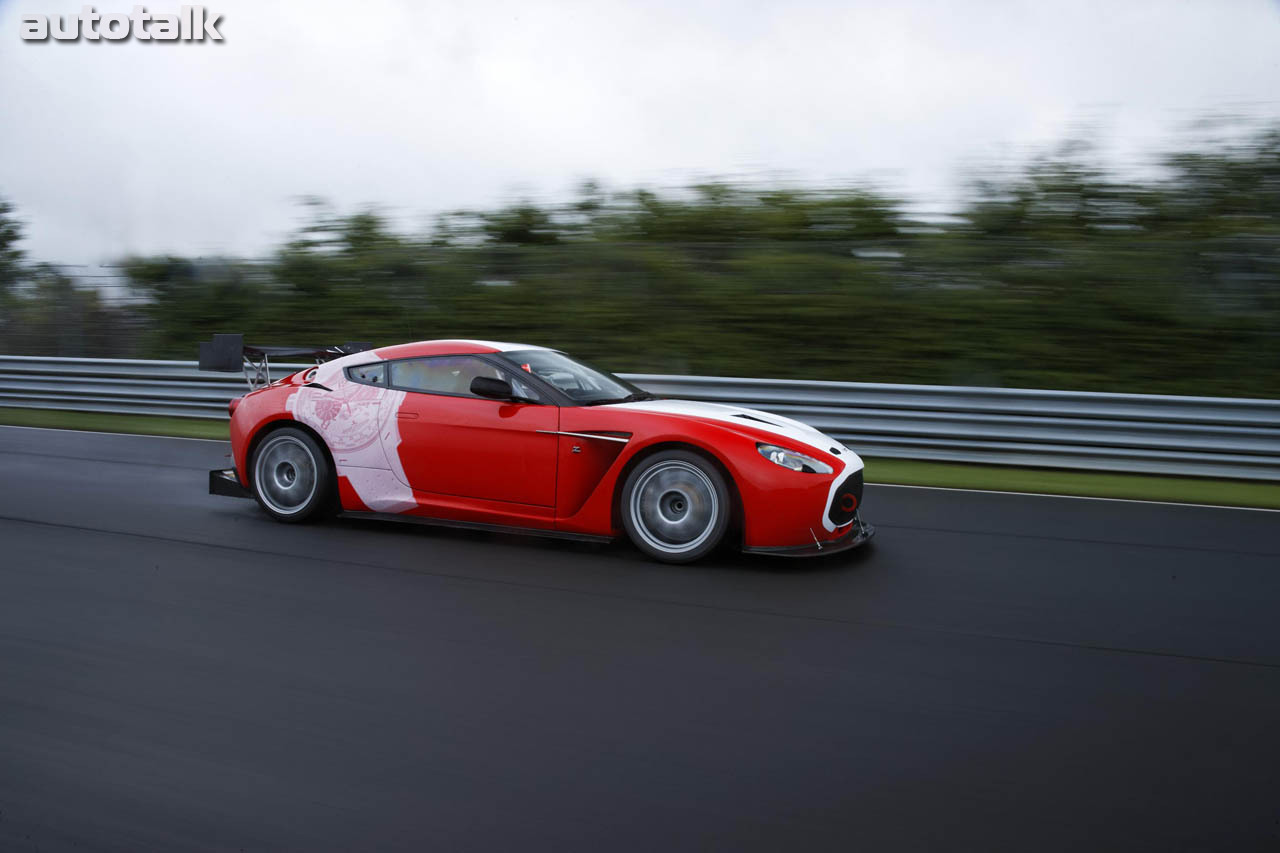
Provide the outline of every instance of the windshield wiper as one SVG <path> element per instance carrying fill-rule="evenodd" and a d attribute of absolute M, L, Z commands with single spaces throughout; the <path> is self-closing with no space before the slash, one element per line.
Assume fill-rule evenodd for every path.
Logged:
<path fill-rule="evenodd" d="M 605 398 L 586 401 L 582 405 L 594 406 L 595 405 L 616 404 L 657 399 L 656 395 L 643 391 L 639 391 L 627 395 L 621 398 Z"/>

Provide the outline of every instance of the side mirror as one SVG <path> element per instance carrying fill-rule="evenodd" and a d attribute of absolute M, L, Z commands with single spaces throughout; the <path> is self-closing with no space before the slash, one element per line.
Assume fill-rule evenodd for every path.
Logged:
<path fill-rule="evenodd" d="M 478 376 L 471 381 L 470 392 L 476 396 L 499 400 L 512 400 L 515 395 L 511 385 L 507 380 Z"/>

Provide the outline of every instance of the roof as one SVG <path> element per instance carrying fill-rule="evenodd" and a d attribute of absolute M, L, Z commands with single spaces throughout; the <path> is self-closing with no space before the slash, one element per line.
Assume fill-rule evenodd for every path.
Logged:
<path fill-rule="evenodd" d="M 546 348 L 516 343 L 466 339 L 442 339 L 415 342 L 379 348 L 375 351 L 380 359 L 388 359 L 441 355 L 487 353 Z"/>

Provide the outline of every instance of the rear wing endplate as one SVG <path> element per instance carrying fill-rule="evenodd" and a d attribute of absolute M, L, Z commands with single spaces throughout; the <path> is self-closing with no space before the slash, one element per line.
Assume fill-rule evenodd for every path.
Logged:
<path fill-rule="evenodd" d="M 350 342 L 340 345 L 322 348 L 298 346 L 269 346 L 245 345 L 242 334 L 214 334 L 212 341 L 199 343 L 199 369 L 203 371 L 242 372 L 251 391 L 270 384 L 270 358 L 287 359 L 291 358 L 313 360 L 318 364 L 339 357 L 371 349 L 371 344 L 363 342 Z"/>

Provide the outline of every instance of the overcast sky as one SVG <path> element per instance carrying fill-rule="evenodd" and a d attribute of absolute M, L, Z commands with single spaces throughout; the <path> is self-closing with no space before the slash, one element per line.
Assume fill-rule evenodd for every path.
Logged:
<path fill-rule="evenodd" d="M 492 204 L 512 197 L 563 198 L 587 176 L 614 186 L 677 184 L 696 176 L 780 174 L 804 182 L 872 178 L 926 205 L 948 205 L 966 165 L 1017 158 L 1092 121 L 1121 163 L 1173 142 L 1175 128 L 1211 109 L 1280 117 L 1280 0 L 954 2 L 702 2 L 695 0 L 464 2 L 215 0 L 207 8 L 222 15 L 223 43 L 25 42 L 18 37 L 23 14 L 77 13 L 83 1 L 0 0 L 0 190 L 28 222 L 27 252 L 39 260 L 98 263 L 131 253 L 260 254 L 297 224 L 297 197 L 314 193 L 345 207 L 380 205 L 407 227 L 425 224 L 431 212 Z M 98 12 L 129 12 L 133 0 L 95 4 Z M 149 11 L 177 11 L 178 3 L 161 3 Z"/>

